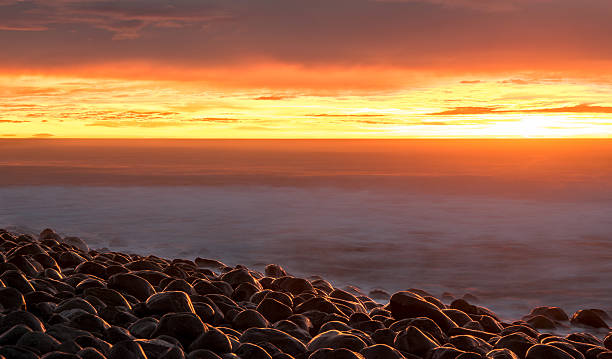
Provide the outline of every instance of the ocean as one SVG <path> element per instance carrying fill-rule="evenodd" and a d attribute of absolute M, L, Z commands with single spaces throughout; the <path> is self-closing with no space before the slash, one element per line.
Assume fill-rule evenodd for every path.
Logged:
<path fill-rule="evenodd" d="M 49 226 L 61 234 L 82 237 L 91 247 L 176 258 L 212 257 L 230 265 L 242 264 L 259 269 L 276 262 L 295 275 L 321 276 L 341 287 L 352 285 L 367 294 L 375 288 L 391 292 L 409 288 L 422 288 L 439 297 L 445 292 L 460 297 L 469 292 L 505 319 L 519 319 L 537 305 L 556 305 L 570 312 L 588 307 L 612 311 L 612 284 L 607 276 L 612 268 L 612 141 L 606 140 L 109 140 L 13 139 L 0 141 L 0 227 L 34 234 Z"/>

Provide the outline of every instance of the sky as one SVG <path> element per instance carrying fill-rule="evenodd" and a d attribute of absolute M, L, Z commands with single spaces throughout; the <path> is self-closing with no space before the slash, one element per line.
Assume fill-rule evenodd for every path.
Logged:
<path fill-rule="evenodd" d="M 169 0 L 0 0 L 0 138 L 42 137 L 297 138 L 564 137 L 612 137 L 612 17 L 612 3 L 608 0 Z"/>

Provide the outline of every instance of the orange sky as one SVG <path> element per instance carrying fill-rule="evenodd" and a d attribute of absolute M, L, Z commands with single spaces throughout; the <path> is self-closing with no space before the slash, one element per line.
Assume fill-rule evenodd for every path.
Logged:
<path fill-rule="evenodd" d="M 1 137 L 188 137 L 192 138 L 489 137 L 612 137 L 612 21 L 612 3 L 606 0 L 329 0 L 302 2 L 291 0 L 273 0 L 262 2 L 227 0 L 188 1 L 134 0 L 123 1 L 97 0 L 0 0 L 0 129 Z"/>

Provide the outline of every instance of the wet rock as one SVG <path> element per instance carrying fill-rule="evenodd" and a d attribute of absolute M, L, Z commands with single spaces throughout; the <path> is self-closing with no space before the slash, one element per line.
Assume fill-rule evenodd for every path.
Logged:
<path fill-rule="evenodd" d="M 473 352 L 485 355 L 493 349 L 491 345 L 482 339 L 476 337 L 465 335 L 458 335 L 450 338 L 448 342 L 458 349 L 468 352 Z"/>
<path fill-rule="evenodd" d="M 397 350 L 387 345 L 381 344 L 377 344 L 372 346 L 369 346 L 361 350 L 360 353 L 366 359 L 404 359 L 404 356 Z"/>
<path fill-rule="evenodd" d="M 515 353 L 508 349 L 495 349 L 486 354 L 486 358 L 489 359 L 519 359 Z"/>
<path fill-rule="evenodd" d="M 322 348 L 311 354 L 307 359 L 363 359 L 364 357 L 360 354 L 344 348 L 336 349 Z"/>
<path fill-rule="evenodd" d="M 98 350 L 94 348 L 88 347 L 77 352 L 77 356 L 78 356 L 82 359 L 106 359 L 106 357 Z"/>
<path fill-rule="evenodd" d="M 455 359 L 459 356 L 466 353 L 458 349 L 452 347 L 448 347 L 442 346 L 444 347 L 438 347 L 433 349 L 428 353 L 427 358 L 430 359 Z"/>
<path fill-rule="evenodd" d="M 109 288 L 132 295 L 142 301 L 146 301 L 151 295 L 155 294 L 155 290 L 151 284 L 145 279 L 133 274 L 127 273 L 115 274 L 108 279 L 108 284 Z"/>
<path fill-rule="evenodd" d="M 208 327 L 200 320 L 198 316 L 192 313 L 169 313 L 162 316 L 156 329 L 151 336 L 156 337 L 160 335 L 168 335 L 179 339 L 184 348 L 188 348 L 191 343 L 204 332 L 208 330 Z"/>
<path fill-rule="evenodd" d="M 579 310 L 574 314 L 570 320 L 571 324 L 590 327 L 597 328 L 603 328 L 610 329 L 606 323 L 595 311 L 587 309 Z"/>
<path fill-rule="evenodd" d="M 44 324 L 34 315 L 28 312 L 20 310 L 12 311 L 2 318 L 0 328 L 0 332 L 3 332 L 7 330 L 16 325 L 22 324 L 25 325 L 34 331 L 44 332 L 45 328 Z"/>
<path fill-rule="evenodd" d="M 520 358 L 524 358 L 527 351 L 531 346 L 538 344 L 535 339 L 521 332 L 517 332 L 512 334 L 506 335 L 500 338 L 495 345 L 495 349 L 508 349 L 517 354 Z"/>
<path fill-rule="evenodd" d="M 394 318 L 399 319 L 421 317 L 427 317 L 431 319 L 446 333 L 451 328 L 458 326 L 436 306 L 426 301 L 420 296 L 411 292 L 397 292 L 390 298 L 390 308 Z"/>
<path fill-rule="evenodd" d="M 135 359 L 148 359 L 142 348 L 136 341 L 132 340 L 126 340 L 114 344 L 112 348 L 107 357 L 107 359 L 128 359 L 126 358 Z"/>
<path fill-rule="evenodd" d="M 122 327 L 112 326 L 104 331 L 104 339 L 113 345 L 120 342 L 127 341 L 131 341 L 136 339 L 128 330 Z"/>
<path fill-rule="evenodd" d="M 423 332 L 414 326 L 410 326 L 398 333 L 394 341 L 394 347 L 401 351 L 420 356 L 424 356 L 430 350 L 439 346 L 439 344 L 432 338 L 423 333 Z"/>
<path fill-rule="evenodd" d="M 88 288 L 84 290 L 84 295 L 89 295 L 93 296 L 97 298 L 109 306 L 122 306 L 131 309 L 131 306 L 124 296 L 122 294 L 115 290 L 107 288 Z"/>
<path fill-rule="evenodd" d="M 32 351 L 25 348 L 9 345 L 0 347 L 0 356 L 9 359 L 39 359 L 39 356 Z"/>
<path fill-rule="evenodd" d="M 175 279 L 165 286 L 164 291 L 181 291 L 186 293 L 189 295 L 197 294 L 193 286 L 189 283 L 183 279 Z"/>
<path fill-rule="evenodd" d="M 130 325 L 128 329 L 131 334 L 135 337 L 141 339 L 146 339 L 150 338 L 152 334 L 155 330 L 159 322 L 156 318 L 148 317 L 138 319 L 138 320 Z"/>
<path fill-rule="evenodd" d="M 359 352 L 368 345 L 363 340 L 355 335 L 335 330 L 331 330 L 319 334 L 313 338 L 307 345 L 308 350 L 313 352 L 321 348 L 328 348 L 337 349 L 344 348 Z"/>
<path fill-rule="evenodd" d="M 51 336 L 41 332 L 27 332 L 17 341 L 16 346 L 24 346 L 36 349 L 39 353 L 43 354 L 57 350 L 60 344 L 61 343 Z"/>
<path fill-rule="evenodd" d="M 199 349 L 188 353 L 190 354 L 186 357 L 189 359 L 222 359 L 220 356 L 209 350 L 203 349 Z"/>
<path fill-rule="evenodd" d="M 550 319 L 560 321 L 568 321 L 569 319 L 568 315 L 561 308 L 557 307 L 541 306 L 543 307 L 538 307 L 533 309 L 527 317 L 531 317 L 539 315 L 542 315 Z"/>
<path fill-rule="evenodd" d="M 216 353 L 227 353 L 232 351 L 232 348 L 230 340 L 227 335 L 218 329 L 213 327 L 209 327 L 209 330 L 205 332 L 193 341 L 189 348 L 190 352 L 199 349 L 208 349 L 213 351 Z"/>
<path fill-rule="evenodd" d="M 239 313 L 234 317 L 233 322 L 234 327 L 242 330 L 250 328 L 265 328 L 269 326 L 269 322 L 262 314 L 255 310 L 248 309 Z"/>
<path fill-rule="evenodd" d="M 288 334 L 278 330 L 269 328 L 250 328 L 242 333 L 239 339 L 241 343 L 251 343 L 255 344 L 259 342 L 269 342 L 273 344 L 285 353 L 287 353 L 295 357 L 299 356 L 307 350 L 305 345 L 297 339 Z"/>
<path fill-rule="evenodd" d="M 311 283 L 307 279 L 299 278 L 288 276 L 275 279 L 272 283 L 273 286 L 281 289 L 294 295 L 298 295 L 305 292 L 313 292 L 314 288 Z"/>
<path fill-rule="evenodd" d="M 234 290 L 231 296 L 232 299 L 236 301 L 246 301 L 250 299 L 252 295 L 256 293 L 261 290 L 261 287 L 257 287 L 250 283 L 240 283 Z"/>
<path fill-rule="evenodd" d="M 538 344 L 531 347 L 526 353 L 525 359 L 574 359 L 574 357 L 562 350 L 553 346 L 542 344 Z"/>
<path fill-rule="evenodd" d="M 89 347 L 97 349 L 100 353 L 105 354 L 109 353 L 111 348 L 111 344 L 99 338 L 92 336 L 81 336 L 74 339 L 74 340 L 80 347 L 85 348 Z"/>
<path fill-rule="evenodd" d="M 4 288 L 0 288 L 0 311 L 7 312 L 18 310 L 26 310 L 26 304 L 25 299 L 22 293 L 18 290 L 9 286 Z"/>
<path fill-rule="evenodd" d="M 179 291 L 168 291 L 155 294 L 149 297 L 146 301 L 146 305 L 149 311 L 153 313 L 168 313 L 175 312 L 173 313 L 183 312 L 196 313 L 190 298 L 185 292 Z"/>
<path fill-rule="evenodd" d="M 16 270 L 5 270 L 0 276 L 0 280 L 6 285 L 4 286 L 10 287 L 16 289 L 23 294 L 26 294 L 35 290 L 34 288 L 26 278 L 23 274 Z"/>
<path fill-rule="evenodd" d="M 141 347 L 145 353 L 148 359 L 154 358 L 158 358 L 172 348 L 177 347 L 173 343 L 157 338 L 155 339 L 139 339 L 135 340 Z"/>
<path fill-rule="evenodd" d="M 269 353 L 259 346 L 251 343 L 244 343 L 240 345 L 240 347 L 234 352 L 242 358 L 265 359 L 272 359 Z"/>
<path fill-rule="evenodd" d="M 73 327 L 78 329 L 85 330 L 93 332 L 101 333 L 105 332 L 106 329 L 110 328 L 110 324 L 103 319 L 96 315 L 86 312 L 79 312 L 74 315 L 70 317 L 69 325 Z"/>
<path fill-rule="evenodd" d="M 265 267 L 265 274 L 267 277 L 278 278 L 282 277 L 287 276 L 287 274 L 285 270 L 279 265 L 275 264 L 270 264 Z"/>

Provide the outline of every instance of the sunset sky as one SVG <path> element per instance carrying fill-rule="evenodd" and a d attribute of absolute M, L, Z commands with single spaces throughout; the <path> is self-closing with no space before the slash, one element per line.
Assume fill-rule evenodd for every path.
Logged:
<path fill-rule="evenodd" d="M 0 137 L 28 137 L 316 138 L 485 137 L 612 137 L 612 0 L 188 0 L 0 0 Z"/>

